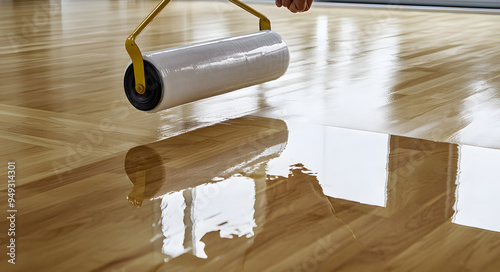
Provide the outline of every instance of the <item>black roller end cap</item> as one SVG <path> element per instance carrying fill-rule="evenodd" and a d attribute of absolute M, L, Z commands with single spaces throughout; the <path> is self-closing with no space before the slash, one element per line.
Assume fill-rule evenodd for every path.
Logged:
<path fill-rule="evenodd" d="M 128 67 L 125 73 L 124 82 L 124 87 L 126 95 L 130 103 L 136 108 L 143 111 L 148 111 L 153 109 L 160 103 L 162 96 L 162 82 L 159 73 L 156 69 L 150 62 L 144 61 L 145 73 L 146 89 L 144 93 L 139 95 L 135 89 L 135 79 L 134 75 L 133 64 Z"/>

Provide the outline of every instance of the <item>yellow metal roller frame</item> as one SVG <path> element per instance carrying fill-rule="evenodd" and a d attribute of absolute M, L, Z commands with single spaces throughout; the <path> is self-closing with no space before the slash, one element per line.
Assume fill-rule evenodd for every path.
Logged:
<path fill-rule="evenodd" d="M 135 84 L 135 89 L 137 93 L 142 94 L 146 91 L 145 77 L 144 64 L 141 52 L 135 41 L 136 37 L 146 28 L 171 0 L 162 0 L 153 10 L 141 23 L 127 39 L 125 46 L 128 53 L 132 61 L 134 70 Z M 247 5 L 243 3 L 238 0 L 228 0 L 231 2 L 245 10 L 255 16 L 259 18 L 259 26 L 260 30 L 271 30 L 271 24 L 269 19 L 265 16 L 259 12 Z"/>

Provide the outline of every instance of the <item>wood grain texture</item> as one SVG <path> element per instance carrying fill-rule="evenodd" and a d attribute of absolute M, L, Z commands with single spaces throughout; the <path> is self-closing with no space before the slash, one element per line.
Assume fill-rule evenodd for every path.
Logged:
<path fill-rule="evenodd" d="M 315 6 L 307 13 L 295 15 L 266 3 L 251 5 L 271 18 L 273 29 L 286 40 L 292 57 L 288 72 L 278 80 L 150 115 L 135 110 L 126 99 L 123 89 L 123 72 L 129 60 L 124 48 L 125 39 L 158 1 L 0 1 L 0 53 L 3 97 L 0 102 L 0 162 L 17 161 L 18 265 L 8 266 L 5 253 L 0 254 L 0 271 L 440 271 L 498 271 L 500 267 L 500 232 L 456 223 L 463 152 L 458 144 L 500 149 L 499 39 L 500 16 L 487 14 L 408 11 L 398 7 L 379 9 Z M 334 128 L 354 129 L 359 134 L 377 132 L 386 137 L 387 156 L 378 158 L 386 162 L 385 205 L 372 205 L 328 194 L 322 174 L 348 154 L 332 152 L 333 161 L 323 153 L 339 139 L 318 132 Z M 258 20 L 226 2 L 173 1 L 138 40 L 143 52 L 257 31 Z M 233 206 L 252 211 L 231 216 L 227 222 L 216 220 Z M 0 244 L 5 249 L 7 222 L 4 215 L 0 220 Z M 7 182 L 0 182 L 2 209 L 6 211 Z M 365 165 L 354 163 L 348 167 L 353 173 L 373 171 Z M 288 174 L 274 174 L 273 169 L 279 160 Z M 243 218 L 251 217 L 251 232 L 243 232 Z M 493 214 L 500 208 L 492 204 L 480 212 Z M 216 214 L 205 217 L 200 200 Z M 361 149 L 370 149 L 363 141 L 353 143 Z M 230 227 L 232 239 L 221 236 Z M 317 168 L 313 161 L 321 161 L 325 168 Z M 5 178 L 7 167 L 1 167 L 0 175 Z"/>

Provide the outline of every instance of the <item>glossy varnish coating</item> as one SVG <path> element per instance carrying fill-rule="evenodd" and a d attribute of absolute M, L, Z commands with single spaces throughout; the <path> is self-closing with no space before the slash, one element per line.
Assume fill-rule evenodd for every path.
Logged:
<path fill-rule="evenodd" d="M 500 149 L 499 41 L 500 16 L 488 14 L 403 11 L 396 6 L 389 9 L 360 9 L 314 6 L 308 13 L 295 15 L 271 5 L 255 4 L 256 8 L 270 17 L 273 27 L 288 43 L 292 60 L 288 72 L 279 80 L 150 115 L 135 110 L 127 101 L 123 91 L 123 72 L 129 60 L 124 48 L 124 40 L 158 1 L 1 1 L 0 6 L 2 98 L 0 105 L 0 161 L 17 161 L 17 266 L 9 266 L 5 254 L 0 252 L 0 271 L 239 271 L 498 271 L 500 266 L 500 226 L 461 218 L 467 209 L 494 219 L 500 209 L 498 202 L 476 207 L 462 190 L 488 179 L 496 180 L 495 172 L 470 171 L 466 164 L 499 162 L 497 151 L 457 145 L 462 144 Z M 173 1 L 138 40 L 144 52 L 256 31 L 259 24 L 254 17 L 226 2 Z M 342 197 L 338 193 L 361 179 L 381 190 L 382 204 L 362 197 Z M 5 248 L 7 221 L 0 219 L 0 244 Z M 481 194 L 500 192 L 493 181 Z M 344 141 L 355 147 L 346 151 L 335 145 Z M 376 153 L 373 163 L 363 164 L 362 158 Z M 348 160 L 352 154 L 359 154 L 358 160 Z M 5 196 L 5 181 L 0 186 Z M 5 177 L 6 166 L 0 172 Z"/>
<path fill-rule="evenodd" d="M 292 133 L 283 121 L 259 117 L 242 117 L 134 148 L 97 162 L 74 169 L 60 181 L 54 175 L 19 187 L 24 203 L 19 228 L 22 234 L 18 248 L 31 262 L 20 262 L 14 271 L 39 269 L 50 270 L 150 271 L 265 271 L 400 270 L 404 271 L 427 270 L 459 270 L 496 271 L 499 265 L 500 233 L 460 225 L 453 222 L 460 150 L 456 145 L 389 135 L 387 165 L 386 204 L 382 207 L 326 196 L 316 175 L 302 164 L 291 165 L 287 176 L 272 175 L 273 160 L 284 156 L 283 149 Z M 235 203 L 250 203 L 253 230 L 245 236 L 222 239 L 217 231 L 208 231 L 198 240 L 193 238 L 199 229 Z M 185 204 L 178 206 L 185 217 L 181 224 L 184 240 L 181 244 L 184 248 L 178 256 L 166 254 L 163 250 L 174 244 L 171 230 L 174 226 L 176 204 L 171 201 L 176 194 L 183 197 Z M 249 179 L 253 185 L 254 197 L 238 190 Z M 235 212 L 228 220 L 239 220 L 244 210 Z M 204 244 L 203 252 L 208 258 L 200 258 L 199 242 Z M 207 205 L 211 216 L 203 217 L 203 205 Z M 223 232 L 227 221 L 216 222 Z M 223 207 L 211 205 L 222 198 Z M 489 207 L 488 211 L 495 217 L 495 207 Z M 200 156 L 193 156 L 192 145 Z M 233 194 L 238 200 L 231 203 Z M 205 186 L 216 186 L 206 191 Z"/>

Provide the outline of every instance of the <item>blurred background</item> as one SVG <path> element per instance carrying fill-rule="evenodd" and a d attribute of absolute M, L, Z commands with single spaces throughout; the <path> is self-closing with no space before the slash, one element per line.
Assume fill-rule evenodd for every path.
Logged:
<path fill-rule="evenodd" d="M 365 0 L 363 1 L 351 0 L 335 1 L 323 0 L 318 1 L 330 2 L 353 3 L 370 3 L 381 4 L 404 5 L 414 5 L 437 6 L 461 7 L 484 8 L 500 8 L 500 0 L 486 0 L 482 1 L 464 0 L 441 0 L 437 1 L 425 0 Z"/>

